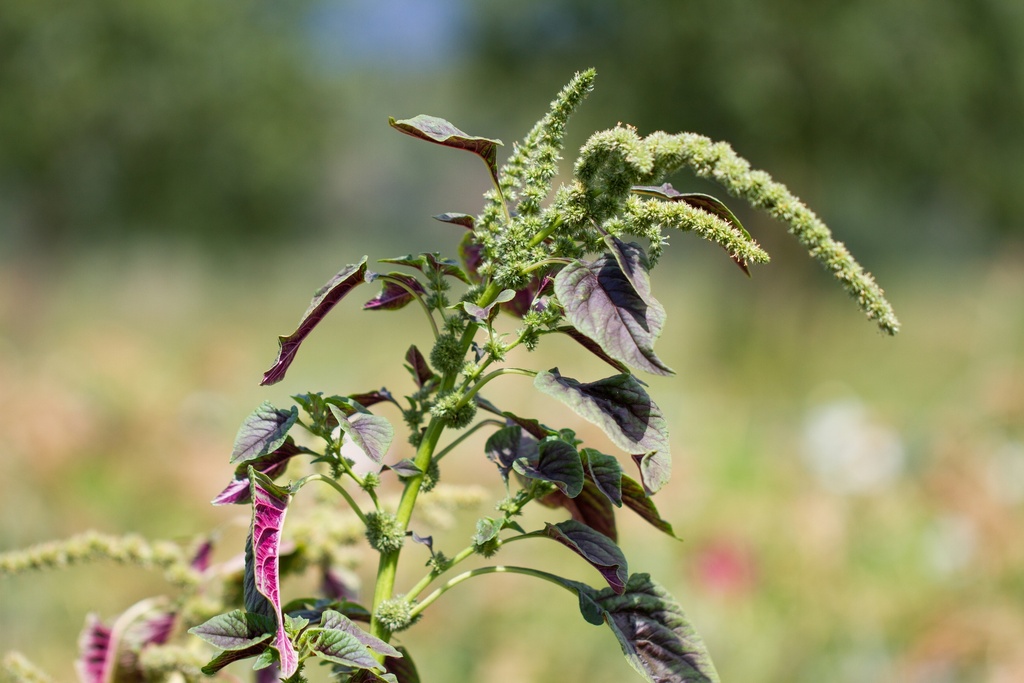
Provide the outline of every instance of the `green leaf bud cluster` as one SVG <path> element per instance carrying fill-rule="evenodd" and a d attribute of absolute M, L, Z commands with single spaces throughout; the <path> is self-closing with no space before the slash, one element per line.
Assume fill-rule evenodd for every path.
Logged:
<path fill-rule="evenodd" d="M 384 554 L 396 552 L 401 549 L 404 544 L 406 535 L 405 530 L 395 514 L 385 511 L 374 511 L 366 515 L 366 537 L 371 547 L 379 552 Z"/>
<path fill-rule="evenodd" d="M 458 391 L 452 391 L 439 395 L 431 409 L 431 414 L 435 417 L 444 421 L 445 425 L 453 429 L 461 429 L 469 425 L 475 417 L 477 409 L 476 405 L 473 401 L 463 402 L 464 394 Z"/>
<path fill-rule="evenodd" d="M 438 337 L 430 355 L 430 364 L 439 372 L 445 374 L 455 374 L 461 371 L 464 363 L 464 358 L 462 345 L 458 337 L 451 333 L 445 333 Z"/>
<path fill-rule="evenodd" d="M 374 616 L 389 633 L 397 633 L 410 627 L 419 618 L 412 615 L 412 603 L 401 597 L 381 601 L 375 612 Z"/>

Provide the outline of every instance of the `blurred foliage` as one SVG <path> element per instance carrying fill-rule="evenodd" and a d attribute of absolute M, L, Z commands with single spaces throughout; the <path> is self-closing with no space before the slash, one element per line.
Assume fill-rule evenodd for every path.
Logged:
<path fill-rule="evenodd" d="M 878 249 L 930 241 L 949 247 L 981 236 L 1024 235 L 1024 194 L 1019 190 L 1024 174 L 1020 151 L 1024 144 L 1024 4 L 1013 0 L 857 0 L 850 2 L 794 0 L 760 3 L 731 0 L 708 3 L 650 0 L 639 5 L 627 0 L 526 0 L 515 4 L 490 0 L 471 4 L 473 29 L 468 32 L 473 72 L 486 89 L 485 103 L 498 112 L 514 106 L 523 91 L 551 73 L 593 65 L 599 73 L 597 92 L 588 107 L 603 109 L 602 127 L 619 120 L 636 125 L 641 132 L 690 130 L 728 141 L 758 166 L 770 168 L 814 205 L 843 222 L 842 234 L 859 231 L 858 240 Z"/>
<path fill-rule="evenodd" d="M 0 234 L 5 244 L 54 249 L 134 236 L 184 235 L 211 244 L 237 241 L 293 229 L 311 215 L 325 161 L 322 140 L 332 115 L 323 104 L 322 84 L 311 72 L 301 33 L 304 3 L 283 3 L 260 0 L 241 2 L 99 0 L 81 3 L 58 0 L 7 0 L 0 17 Z"/>

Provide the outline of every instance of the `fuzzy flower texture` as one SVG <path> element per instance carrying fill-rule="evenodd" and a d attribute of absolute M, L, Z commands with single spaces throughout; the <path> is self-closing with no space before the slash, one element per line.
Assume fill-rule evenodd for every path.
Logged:
<path fill-rule="evenodd" d="M 508 289 L 522 289 L 539 264 L 548 259 L 581 258 L 584 254 L 602 251 L 604 235 L 632 235 L 650 241 L 650 264 L 656 263 L 670 229 L 690 231 L 723 247 L 740 266 L 768 262 L 768 256 L 720 201 L 706 195 L 682 194 L 663 182 L 670 174 L 685 168 L 722 186 L 727 192 L 789 225 L 789 231 L 842 285 L 870 319 L 889 335 L 899 331 L 899 323 L 881 288 L 806 205 L 763 171 L 755 170 L 727 144 L 693 133 L 639 135 L 632 127 L 622 126 L 596 133 L 582 147 L 571 182 L 553 191 L 553 200 L 543 204 L 552 193 L 567 119 L 594 86 L 594 70 L 578 73 L 551 104 L 550 110 L 515 149 L 498 175 L 497 187 L 487 194 L 488 204 L 477 219 L 474 237 L 482 250 L 479 274 Z"/>

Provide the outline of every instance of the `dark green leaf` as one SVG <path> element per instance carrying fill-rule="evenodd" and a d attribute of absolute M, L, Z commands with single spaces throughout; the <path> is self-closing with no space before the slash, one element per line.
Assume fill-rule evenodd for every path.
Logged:
<path fill-rule="evenodd" d="M 342 613 L 332 610 L 328 610 L 323 613 L 320 628 L 342 631 L 351 635 L 362 644 L 375 652 L 391 657 L 400 657 L 401 653 L 389 644 L 363 630 Z"/>
<path fill-rule="evenodd" d="M 646 258 L 638 245 L 618 242 L 613 254 L 605 254 L 592 263 L 576 260 L 565 266 L 555 277 L 554 290 L 568 320 L 581 334 L 595 342 L 613 359 L 657 375 L 670 375 L 674 372 L 658 358 L 653 349 L 654 343 L 660 335 L 665 321 L 665 309 L 651 296 L 646 271 Z"/>
<path fill-rule="evenodd" d="M 558 435 L 557 431 L 541 423 L 537 420 L 532 418 L 524 418 L 508 411 L 499 413 L 508 420 L 522 427 L 528 433 L 535 437 L 536 439 L 541 440 L 549 436 Z"/>
<path fill-rule="evenodd" d="M 307 648 L 321 658 L 334 663 L 361 669 L 376 669 L 383 670 L 383 665 L 377 661 L 367 647 L 363 644 L 353 635 L 345 631 L 334 629 L 313 628 L 304 633 L 303 641 Z"/>
<path fill-rule="evenodd" d="M 610 538 L 586 525 L 574 520 L 568 520 L 555 524 L 546 524 L 545 531 L 548 536 L 561 543 L 577 553 L 598 570 L 616 593 L 623 593 L 626 582 L 629 577 L 627 562 L 622 552 Z"/>
<path fill-rule="evenodd" d="M 223 650 L 244 650 L 272 638 L 276 627 L 273 621 L 257 614 L 248 613 L 240 608 L 228 613 L 218 615 L 197 626 L 189 629 L 189 633 L 195 635 L 210 644 Z"/>
<path fill-rule="evenodd" d="M 243 421 L 236 436 L 230 463 L 247 463 L 272 453 L 284 443 L 288 432 L 298 418 L 298 409 L 293 406 L 290 411 L 279 410 L 268 402 L 265 402 Z"/>
<path fill-rule="evenodd" d="M 560 400 L 581 416 L 602 428 L 616 446 L 629 453 L 641 453 L 662 452 L 668 459 L 669 449 L 667 425 L 660 408 L 654 403 L 638 381 L 629 374 L 618 375 L 591 383 L 581 383 L 574 379 L 561 376 L 556 368 L 550 371 L 539 373 L 535 379 L 535 386 L 541 391 Z"/>
<path fill-rule="evenodd" d="M 635 670 L 652 683 L 678 682 L 685 683 L 717 683 L 720 679 L 703 642 L 676 601 L 646 574 L 635 574 L 630 577 L 623 594 L 619 595 L 607 588 L 597 593 L 594 600 L 604 611 L 605 620 L 617 638 L 628 661 Z"/>
<path fill-rule="evenodd" d="M 486 163 L 496 186 L 498 182 L 496 155 L 497 146 L 502 144 L 500 140 L 471 136 L 465 133 L 446 120 L 428 115 L 419 115 L 411 119 L 399 120 L 389 117 L 389 124 L 398 130 L 412 136 L 446 146 L 470 151 L 481 157 Z"/>
<path fill-rule="evenodd" d="M 450 212 L 434 216 L 432 217 L 439 221 L 459 225 L 464 227 L 471 231 L 473 230 L 475 218 L 471 215 L 462 213 L 452 213 Z"/>
<path fill-rule="evenodd" d="M 508 481 L 508 476 L 516 460 L 524 458 L 532 462 L 539 458 L 538 441 L 523 433 L 523 429 L 517 425 L 498 430 L 489 437 L 485 445 L 485 453 L 488 459 L 497 465 L 504 481 Z"/>
<path fill-rule="evenodd" d="M 675 538 L 673 528 L 670 523 L 662 519 L 654 503 L 639 483 L 627 476 L 623 475 L 621 485 L 622 499 L 626 506 L 633 510 L 654 527 Z"/>
<path fill-rule="evenodd" d="M 549 575 L 549 579 L 558 583 L 569 590 L 577 594 L 581 613 L 587 622 L 598 626 L 604 624 L 604 609 L 595 601 L 600 592 L 585 584 L 554 575 Z"/>
<path fill-rule="evenodd" d="M 200 670 L 208 676 L 213 676 L 222 669 L 232 663 L 261 655 L 269 650 L 269 646 L 261 643 L 242 650 L 230 650 L 222 652 Z"/>
<path fill-rule="evenodd" d="M 524 476 L 554 483 L 560 491 L 571 498 L 576 497 L 582 491 L 584 479 L 583 467 L 579 454 L 574 447 L 563 441 L 551 438 L 540 442 L 537 456 L 533 458 L 525 456 L 518 459 L 512 464 L 515 471 Z"/>
<path fill-rule="evenodd" d="M 304 340 L 335 305 L 352 289 L 366 281 L 366 257 L 359 263 L 345 267 L 315 293 L 310 305 L 293 333 L 279 338 L 279 352 L 276 361 L 264 375 L 260 385 L 275 384 L 283 379 L 301 344 Z"/>
<path fill-rule="evenodd" d="M 581 455 L 589 476 L 601 492 L 617 507 L 622 507 L 622 469 L 617 459 L 591 448 L 581 450 Z"/>
<path fill-rule="evenodd" d="M 398 257 L 379 259 L 380 262 L 406 266 L 414 268 L 428 275 L 435 274 L 455 277 L 469 285 L 469 278 L 456 262 L 450 259 L 443 259 L 437 253 L 427 252 L 417 256 L 409 255 Z"/>
<path fill-rule="evenodd" d="M 383 282 L 382 289 L 376 296 L 362 305 L 364 310 L 399 310 L 414 300 L 415 296 L 412 292 L 425 295 L 425 289 L 415 277 L 401 273 L 393 272 L 381 278 Z M 401 281 L 405 286 L 400 285 L 396 280 Z"/>

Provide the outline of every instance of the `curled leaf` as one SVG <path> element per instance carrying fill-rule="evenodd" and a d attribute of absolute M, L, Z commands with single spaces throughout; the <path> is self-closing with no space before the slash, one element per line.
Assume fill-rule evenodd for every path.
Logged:
<path fill-rule="evenodd" d="M 363 305 L 363 310 L 398 310 L 404 307 L 414 300 L 416 294 L 425 294 L 425 290 L 418 280 L 414 277 L 403 273 L 393 272 L 379 278 L 383 281 L 382 289 L 378 294 Z"/>
<path fill-rule="evenodd" d="M 618 540 L 617 535 L 615 512 L 611 502 L 606 495 L 601 492 L 593 481 L 587 478 L 579 495 L 571 499 L 560 491 L 555 491 L 537 501 L 548 507 L 561 507 L 567 510 L 573 519 L 603 534 L 614 541 Z"/>
<path fill-rule="evenodd" d="M 271 638 L 275 629 L 273 622 L 259 615 L 245 612 L 239 608 L 231 612 L 213 617 L 202 624 L 189 629 L 189 633 L 222 650 L 235 651 L 248 649 Z"/>
<path fill-rule="evenodd" d="M 621 481 L 622 502 L 650 524 L 661 531 L 676 538 L 673 528 L 670 523 L 664 520 L 660 515 L 653 501 L 647 494 L 644 489 L 639 483 L 627 476 L 623 475 Z"/>
<path fill-rule="evenodd" d="M 279 337 L 279 352 L 276 361 L 264 375 L 260 385 L 271 385 L 283 379 L 301 344 L 304 340 L 335 305 L 352 289 L 366 281 L 366 256 L 358 264 L 346 266 L 316 292 L 307 310 L 302 317 L 298 326 L 291 335 Z"/>
<path fill-rule="evenodd" d="M 357 412 L 347 417 L 344 413 L 333 405 L 328 406 L 344 433 L 344 442 L 354 444 L 369 458 L 376 464 L 381 465 L 394 437 L 394 428 L 386 418 L 368 413 Z"/>
<path fill-rule="evenodd" d="M 586 525 L 574 520 L 569 520 L 554 524 L 546 524 L 545 533 L 550 537 L 566 546 L 578 554 L 598 570 L 616 593 L 621 594 L 625 589 L 626 582 L 629 577 L 627 562 L 622 552 L 610 538 Z"/>
<path fill-rule="evenodd" d="M 408 364 L 406 367 L 412 374 L 418 386 L 421 388 L 436 377 L 425 358 L 416 346 L 412 344 L 409 348 L 406 354 L 405 359 Z"/>
<path fill-rule="evenodd" d="M 289 435 L 281 445 L 271 453 L 242 463 L 236 468 L 233 479 L 212 501 L 212 505 L 247 504 L 251 501 L 248 469 L 250 465 L 257 471 L 261 472 L 271 479 L 276 479 L 286 471 L 290 459 L 297 455 L 310 452 L 306 449 L 298 447 Z"/>
<path fill-rule="evenodd" d="M 584 479 L 583 468 L 579 454 L 574 447 L 563 441 L 552 438 L 539 442 L 537 455 L 522 457 L 514 461 L 513 466 L 516 472 L 529 478 L 552 482 L 557 486 L 560 491 L 571 498 L 576 497 L 582 491 Z"/>
<path fill-rule="evenodd" d="M 395 129 L 412 136 L 445 146 L 466 150 L 474 153 L 481 157 L 487 165 L 495 184 L 498 183 L 496 155 L 497 146 L 503 144 L 500 140 L 471 136 L 465 133 L 446 120 L 428 115 L 418 115 L 412 119 L 398 120 L 389 117 L 389 124 Z"/>
<path fill-rule="evenodd" d="M 609 501 L 617 507 L 622 507 L 622 467 L 614 457 L 591 448 L 584 448 L 581 453 L 589 477 L 601 493 L 607 497 Z"/>
<path fill-rule="evenodd" d="M 462 213 L 455 213 L 450 212 L 433 216 L 434 219 L 442 222 L 454 224 L 462 226 L 471 231 L 474 229 L 475 218 L 471 215 Z"/>
<path fill-rule="evenodd" d="M 509 473 L 517 460 L 522 459 L 529 461 L 539 461 L 539 454 L 538 441 L 525 433 L 521 426 L 515 425 L 498 430 L 489 437 L 485 445 L 485 453 L 488 459 L 497 465 L 503 479 L 507 484 Z"/>

